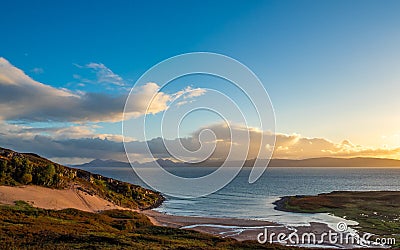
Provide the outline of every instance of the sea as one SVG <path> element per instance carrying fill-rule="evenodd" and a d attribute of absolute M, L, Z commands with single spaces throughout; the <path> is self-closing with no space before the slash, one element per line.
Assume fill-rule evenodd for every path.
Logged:
<path fill-rule="evenodd" d="M 274 202 L 284 196 L 299 195 L 313 195 L 335 191 L 400 191 L 400 168 L 310 168 L 267 168 L 266 172 L 253 184 L 248 184 L 248 178 L 251 168 L 243 168 L 234 180 L 222 189 L 207 196 L 189 199 L 176 198 L 167 196 L 165 201 L 156 211 L 173 215 L 209 217 L 226 218 L 239 218 L 271 221 L 290 226 L 309 225 L 310 222 L 318 222 L 327 224 L 333 228 L 337 223 L 345 221 L 348 225 L 355 225 L 356 222 L 346 220 L 327 214 L 311 214 L 284 212 L 275 210 Z M 85 170 L 138 185 L 146 186 L 134 172 L 131 168 L 86 167 Z M 184 177 L 197 177 L 206 175 L 216 169 L 209 167 L 169 167 L 168 171 Z"/>

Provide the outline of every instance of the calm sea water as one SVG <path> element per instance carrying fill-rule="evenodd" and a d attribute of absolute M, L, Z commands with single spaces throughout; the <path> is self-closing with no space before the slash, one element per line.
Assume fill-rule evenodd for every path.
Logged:
<path fill-rule="evenodd" d="M 243 169 L 236 178 L 224 188 L 209 196 L 193 199 L 180 199 L 172 197 L 168 197 L 161 207 L 155 210 L 175 215 L 218 217 L 241 218 L 247 218 L 272 221 L 289 225 L 303 225 L 312 222 L 323 222 L 333 225 L 341 219 L 325 214 L 301 214 L 276 211 L 272 203 L 283 196 L 294 195 L 310 195 L 339 190 L 361 191 L 386 190 L 400 191 L 400 169 L 390 168 L 379 169 L 367 168 L 269 168 L 258 181 L 252 184 L 247 183 L 250 169 Z M 86 170 L 132 183 L 145 186 L 135 174 L 132 169 L 124 168 L 112 169 L 91 167 Z M 184 177 L 196 177 L 208 174 L 215 169 L 209 168 L 172 168 L 168 170 Z"/>

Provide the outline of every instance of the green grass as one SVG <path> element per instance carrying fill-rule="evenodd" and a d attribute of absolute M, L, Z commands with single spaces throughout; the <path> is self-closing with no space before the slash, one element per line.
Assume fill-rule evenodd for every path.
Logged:
<path fill-rule="evenodd" d="M 371 191 L 369 192 L 334 192 L 326 194 L 320 194 L 316 196 L 298 196 L 284 197 L 279 203 L 276 209 L 286 211 L 306 213 L 319 213 L 323 212 L 330 213 L 343 218 L 356 221 L 360 224 L 354 228 L 362 232 L 368 232 L 380 237 L 396 238 L 396 245 L 393 247 L 400 247 L 400 192 L 392 191 Z"/>
<path fill-rule="evenodd" d="M 0 249 L 290 249 L 280 245 L 260 244 L 254 241 L 239 242 L 233 239 L 224 239 L 188 230 L 183 230 L 164 227 L 153 226 L 146 216 L 132 211 L 112 210 L 96 213 L 86 212 L 74 209 L 54 210 L 41 209 L 32 207 L 27 202 L 19 201 L 13 206 L 0 205 Z"/>

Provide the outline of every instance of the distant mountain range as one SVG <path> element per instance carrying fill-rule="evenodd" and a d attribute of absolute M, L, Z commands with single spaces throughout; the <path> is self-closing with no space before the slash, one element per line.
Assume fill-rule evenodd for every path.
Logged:
<path fill-rule="evenodd" d="M 400 167 L 400 160 L 376 158 L 335 158 L 323 157 L 321 158 L 314 158 L 298 160 L 286 159 L 272 159 L 269 164 L 269 167 Z M 79 165 L 73 165 L 72 167 L 78 168 L 97 167 L 131 167 L 129 163 L 111 160 L 103 160 L 97 159 L 90 162 Z M 177 163 L 169 160 L 158 159 L 157 161 L 161 166 L 166 167 L 192 166 L 193 167 L 217 167 L 221 166 L 222 162 L 216 161 L 210 161 L 196 164 L 192 164 L 180 162 Z M 151 166 L 153 162 L 144 163 L 134 162 L 133 165 L 139 167 Z M 254 160 L 249 160 L 245 162 L 245 167 L 249 167 L 253 166 Z M 228 166 L 240 164 L 239 162 L 230 162 Z"/>
<path fill-rule="evenodd" d="M 124 162 L 112 160 L 106 160 L 96 159 L 90 162 L 78 165 L 69 165 L 72 167 L 77 168 L 98 167 L 107 167 L 122 168 L 126 168 L 126 167 L 130 168 L 131 166 L 128 162 Z M 161 166 L 165 167 L 186 166 L 190 166 L 190 164 L 184 163 L 177 163 L 170 160 L 168 160 L 158 159 L 157 161 Z M 153 162 L 140 163 L 138 162 L 134 162 L 131 164 L 135 166 L 142 167 L 150 166 L 155 163 Z"/>
<path fill-rule="evenodd" d="M 375 158 L 361 158 L 363 157 L 355 158 L 334 158 L 325 157 L 321 158 L 311 158 L 309 159 L 297 160 L 277 159 L 271 160 L 270 166 L 273 167 L 400 167 L 400 160 L 389 159 Z"/>

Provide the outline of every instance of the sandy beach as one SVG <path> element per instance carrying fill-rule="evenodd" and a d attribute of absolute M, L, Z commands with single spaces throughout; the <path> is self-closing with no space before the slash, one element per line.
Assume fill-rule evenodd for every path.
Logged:
<path fill-rule="evenodd" d="M 149 217 L 153 224 L 161 226 L 193 230 L 200 232 L 207 233 L 223 237 L 229 237 L 240 241 L 247 240 L 257 240 L 257 236 L 267 228 L 269 233 L 273 233 L 277 234 L 282 233 L 289 234 L 295 231 L 300 234 L 313 232 L 316 235 L 320 235 L 327 232 L 332 229 L 325 224 L 321 223 L 312 223 L 308 226 L 291 227 L 267 221 L 229 218 L 220 218 L 198 217 L 180 216 L 170 215 L 151 210 L 146 210 L 141 212 Z"/>
<path fill-rule="evenodd" d="M 266 221 L 248 220 L 244 219 L 224 218 L 195 217 L 170 215 L 151 210 L 146 210 L 141 212 L 149 217 L 153 224 L 160 226 L 164 226 L 176 228 L 195 230 L 195 231 L 217 235 L 223 237 L 231 237 L 240 240 L 255 240 L 257 235 L 266 227 L 279 229 L 280 231 L 284 230 L 288 232 L 284 226 Z"/>
<path fill-rule="evenodd" d="M 111 209 L 125 209 L 95 195 L 89 194 L 83 191 L 77 185 L 61 190 L 29 185 L 27 186 L 12 187 L 10 186 L 0 186 L 0 203 L 5 204 L 12 205 L 15 201 L 22 200 L 27 202 L 33 206 L 46 209 L 53 209 L 57 210 L 69 208 L 73 208 L 85 211 L 94 212 Z M 200 232 L 209 233 L 225 237 L 233 237 L 239 240 L 246 240 L 255 239 L 253 236 L 258 234 L 262 228 L 269 227 L 287 231 L 283 226 L 273 223 L 265 221 L 224 218 L 215 218 L 197 217 L 177 216 L 169 215 L 150 210 L 139 211 L 146 215 L 154 225 L 162 226 L 195 230 Z M 251 232 L 257 233 L 254 235 Z"/>
<path fill-rule="evenodd" d="M 68 208 L 75 208 L 83 211 L 94 212 L 111 209 L 127 209 L 116 205 L 96 195 L 89 194 L 79 189 L 79 186 L 72 186 L 68 189 L 54 189 L 37 186 L 22 186 L 16 187 L 4 186 L 0 186 L 0 203 L 5 204 L 14 204 L 15 201 L 22 200 L 27 202 L 33 206 L 46 209 L 53 209 L 58 210 Z"/>
<path fill-rule="evenodd" d="M 316 236 L 317 241 L 323 239 L 322 242 L 318 242 L 317 244 L 303 244 L 300 242 L 297 246 L 323 248 L 358 248 L 361 246 L 350 242 L 329 242 L 328 237 L 322 236 L 330 231 L 336 232 L 326 224 L 322 223 L 311 222 L 310 225 L 300 226 L 291 226 L 283 225 L 267 221 L 229 218 L 194 217 L 170 215 L 151 210 L 140 211 L 142 213 L 149 217 L 153 224 L 160 226 L 164 226 L 189 230 L 210 234 L 224 238 L 229 237 L 239 241 L 252 240 L 256 241 L 259 234 L 268 231 L 267 236 L 276 235 L 272 238 L 274 243 L 287 244 L 291 245 L 287 237 L 293 233 L 300 236 L 312 233 Z M 281 238 L 282 242 L 277 241 L 277 235 L 283 233 L 287 238 Z M 374 247 L 380 248 L 378 245 Z"/>
<path fill-rule="evenodd" d="M 331 230 L 326 224 L 320 223 L 312 223 L 308 226 L 304 226 L 292 227 L 278 224 L 267 221 L 229 218 L 220 218 L 198 217 L 180 216 L 170 215 L 151 210 L 144 210 L 139 212 L 147 216 L 154 225 L 190 230 L 194 230 L 200 232 L 215 235 L 223 238 L 228 237 L 241 241 L 248 240 L 257 240 L 257 236 L 261 233 L 265 232 L 266 227 L 269 234 L 274 233 L 276 234 L 283 233 L 287 235 L 294 232 L 299 234 L 312 232 L 316 235 L 320 235 Z M 19 200 L 25 201 L 36 207 L 47 209 L 54 209 L 56 210 L 68 208 L 74 208 L 85 211 L 94 212 L 111 209 L 127 209 L 116 205 L 95 195 L 89 194 L 81 190 L 76 185 L 66 189 L 60 190 L 47 188 L 36 186 L 22 186 L 18 187 L 0 186 L 0 203 L 10 205 Z M 325 246 L 339 247 L 325 242 Z"/>

